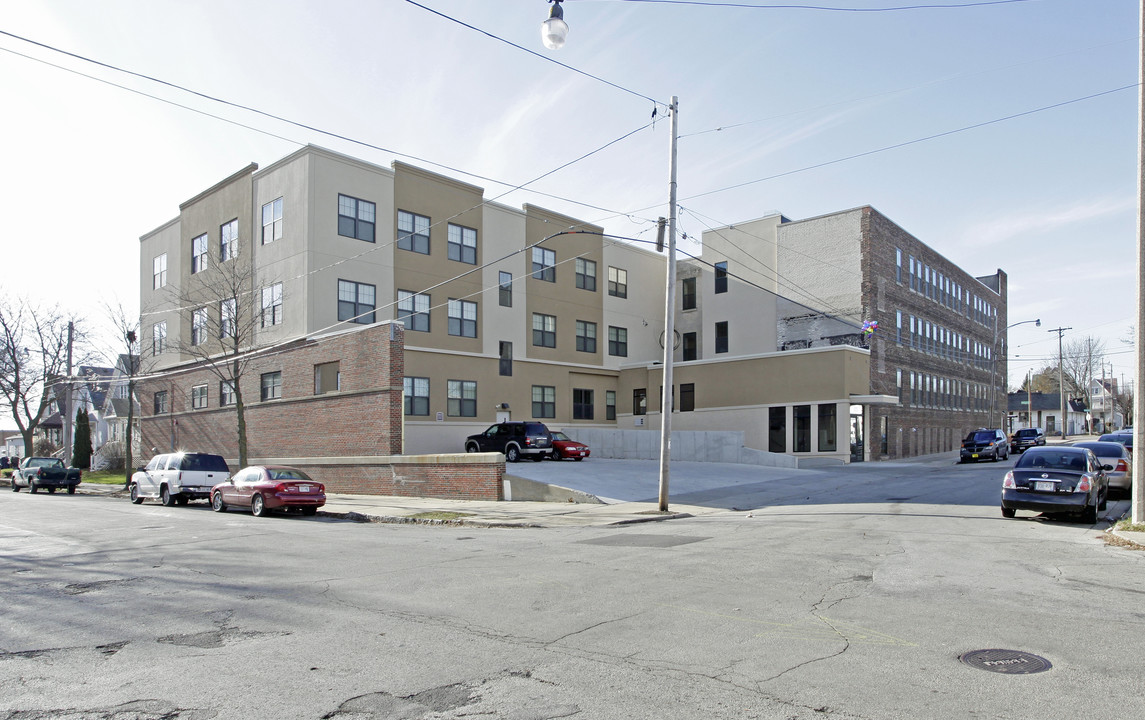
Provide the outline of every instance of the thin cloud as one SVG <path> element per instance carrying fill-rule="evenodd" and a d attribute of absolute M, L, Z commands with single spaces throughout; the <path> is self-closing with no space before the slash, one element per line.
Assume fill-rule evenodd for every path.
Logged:
<path fill-rule="evenodd" d="M 1058 231 L 1074 225 L 1127 212 L 1136 207 L 1136 200 L 1131 195 L 1118 198 L 1104 198 L 1050 211 L 1033 210 L 1005 217 L 996 217 L 967 229 L 960 241 L 965 246 L 994 246 L 1054 231 Z"/>

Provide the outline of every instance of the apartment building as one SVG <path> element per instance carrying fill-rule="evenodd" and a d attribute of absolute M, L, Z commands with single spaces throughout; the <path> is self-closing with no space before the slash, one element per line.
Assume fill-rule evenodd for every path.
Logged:
<path fill-rule="evenodd" d="M 518 209 L 484 200 L 484 189 L 396 161 L 389 169 L 309 145 L 263 169 L 252 164 L 181 205 L 179 216 L 141 238 L 141 296 L 144 369 L 154 377 L 191 377 L 193 367 L 228 336 L 239 335 L 250 350 L 272 351 L 303 339 L 314 341 L 354 328 L 392 321 L 404 324 L 404 453 L 460 451 L 464 437 L 501 418 L 540 418 L 556 426 L 612 426 L 615 422 L 617 379 L 622 362 L 650 360 L 659 352 L 665 256 L 605 238 L 600 227 L 531 204 Z M 206 384 L 198 374 L 195 381 L 143 388 L 143 426 L 177 425 L 179 418 L 220 411 L 234 404 L 235 389 L 223 381 Z M 292 396 L 352 392 L 341 385 L 343 369 L 332 365 L 289 383 L 274 371 L 260 372 L 242 392 L 245 404 L 272 404 Z M 240 291 L 211 295 L 229 284 L 242 284 Z M 154 432 L 161 447 L 172 432 Z"/>

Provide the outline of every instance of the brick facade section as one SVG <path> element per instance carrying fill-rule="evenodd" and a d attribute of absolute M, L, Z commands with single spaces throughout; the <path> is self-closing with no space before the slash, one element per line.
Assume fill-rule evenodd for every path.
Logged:
<path fill-rule="evenodd" d="M 903 370 L 904 398 L 898 406 L 874 405 L 870 407 L 869 444 L 872 459 L 899 458 L 955 450 L 968 432 L 977 427 L 999 427 L 999 417 L 1006 412 L 1007 369 L 1004 346 L 1008 321 L 1006 273 L 996 270 L 1001 292 L 992 290 L 869 206 L 863 209 L 862 226 L 863 299 L 864 317 L 879 321 L 879 329 L 871 340 L 871 393 L 898 396 L 896 370 Z M 984 368 L 896 343 L 896 311 L 911 315 L 922 318 L 995 349 L 996 365 Z M 997 337 L 993 323 L 988 327 L 910 289 L 908 256 L 915 257 L 997 308 Z M 909 371 L 980 385 L 988 389 L 981 408 L 941 407 L 910 403 Z M 896 247 L 903 252 L 902 284 L 896 281 Z M 880 432 L 885 417 L 887 428 L 887 453 L 882 453 Z M 988 397 L 991 384 L 995 396 L 993 418 Z"/>
<path fill-rule="evenodd" d="M 503 499 L 504 459 L 469 456 L 402 456 L 404 352 L 404 329 L 400 324 L 382 323 L 352 331 L 302 340 L 252 359 L 241 381 L 247 427 L 249 463 L 291 464 L 306 469 L 332 492 L 491 500 Z M 160 452 L 182 449 L 219 454 L 238 470 L 237 414 L 233 406 L 220 407 L 220 379 L 208 369 L 197 365 L 165 371 L 161 377 L 139 380 L 138 390 L 143 408 L 140 423 L 143 448 Z M 340 390 L 315 395 L 315 365 L 339 362 Z M 282 372 L 281 399 L 260 400 L 262 373 Z M 205 383 L 208 388 L 208 408 L 191 408 L 191 388 Z M 154 414 L 154 393 L 164 390 L 169 393 L 170 413 Z"/>

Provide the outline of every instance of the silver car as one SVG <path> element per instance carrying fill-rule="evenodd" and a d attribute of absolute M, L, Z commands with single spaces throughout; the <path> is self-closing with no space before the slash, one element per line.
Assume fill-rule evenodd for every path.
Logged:
<path fill-rule="evenodd" d="M 1098 458 L 1101 463 L 1113 466 L 1113 470 L 1106 472 L 1110 488 L 1127 491 L 1131 490 L 1132 476 L 1132 454 L 1120 442 L 1104 441 L 1075 442 L 1075 446 L 1091 450 Z"/>

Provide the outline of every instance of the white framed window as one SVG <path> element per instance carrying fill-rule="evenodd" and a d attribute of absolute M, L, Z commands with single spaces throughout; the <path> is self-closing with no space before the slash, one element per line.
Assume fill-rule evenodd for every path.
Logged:
<path fill-rule="evenodd" d="M 375 224 L 376 208 L 375 203 L 355 198 L 350 196 L 338 194 L 338 234 L 368 242 L 375 242 Z"/>
<path fill-rule="evenodd" d="M 533 346 L 555 348 L 556 346 L 556 316 L 537 313 L 532 314 L 532 342 Z"/>
<path fill-rule="evenodd" d="M 155 392 L 154 397 L 154 413 L 159 414 L 168 413 L 170 410 L 168 391 L 164 391 Z"/>
<path fill-rule="evenodd" d="M 338 284 L 338 320 L 364 324 L 372 324 L 375 320 L 376 285 L 349 281 L 339 279 Z"/>
<path fill-rule="evenodd" d="M 206 331 L 208 319 L 206 308 L 200 308 L 192 311 L 191 336 L 191 345 L 196 346 L 202 344 L 206 339 Z"/>
<path fill-rule="evenodd" d="M 192 244 L 191 273 L 194 274 L 201 272 L 207 268 L 209 259 L 208 252 L 208 235 L 205 233 L 192 239 Z"/>
<path fill-rule="evenodd" d="M 262 244 L 268 244 L 274 241 L 282 238 L 283 224 L 283 198 L 280 197 L 262 206 Z"/>
<path fill-rule="evenodd" d="M 476 417 L 477 382 L 473 381 L 447 380 L 447 415 L 455 417 Z"/>
<path fill-rule="evenodd" d="M 596 262 L 582 258 L 575 258 L 575 284 L 578 289 L 583 289 L 594 292 L 596 291 Z"/>
<path fill-rule="evenodd" d="M 398 248 L 426 255 L 430 254 L 430 218 L 405 211 L 398 210 Z"/>
<path fill-rule="evenodd" d="M 237 331 L 237 298 L 230 298 L 220 302 L 220 339 L 235 338 Z"/>
<path fill-rule="evenodd" d="M 429 294 L 411 292 L 403 290 L 398 290 L 398 319 L 404 321 L 408 330 L 423 332 L 430 332 L 430 310 L 431 299 Z"/>
<path fill-rule="evenodd" d="M 609 355 L 623 357 L 627 357 L 627 329 L 621 327 L 609 326 Z"/>
<path fill-rule="evenodd" d="M 448 238 L 447 253 L 448 259 L 471 264 L 477 264 L 477 230 L 453 224 L 448 224 Z"/>
<path fill-rule="evenodd" d="M 208 407 L 208 386 L 205 384 L 193 386 L 191 389 L 191 403 L 192 409 L 204 409 Z"/>
<path fill-rule="evenodd" d="M 283 292 L 282 283 L 277 283 L 262 289 L 262 317 L 261 324 L 263 328 L 269 327 L 283 323 Z"/>
<path fill-rule="evenodd" d="M 463 300 L 448 299 L 448 335 L 477 338 L 477 303 Z"/>
<path fill-rule="evenodd" d="M 220 263 L 238 257 L 238 219 L 236 218 L 220 226 Z"/>
<path fill-rule="evenodd" d="M 623 298 L 627 297 L 627 270 L 609 266 L 608 271 L 608 295 Z"/>
<path fill-rule="evenodd" d="M 535 246 L 532 250 L 532 277 L 536 279 L 555 283 L 555 269 L 556 259 L 555 252 L 551 250 Z"/>
<path fill-rule="evenodd" d="M 236 404 L 236 396 L 234 382 L 230 380 L 220 381 L 220 406 L 228 406 Z"/>
<path fill-rule="evenodd" d="M 428 377 L 404 377 L 404 415 L 429 416 L 429 403 L 430 381 Z"/>
<path fill-rule="evenodd" d="M 157 322 L 153 327 L 153 336 L 152 355 L 158 355 L 166 351 L 167 343 L 167 325 L 166 321 Z"/>
<path fill-rule="evenodd" d="M 265 401 L 267 400 L 278 399 L 282 397 L 282 375 L 281 371 L 276 371 L 261 374 L 261 400 Z"/>
<path fill-rule="evenodd" d="M 531 389 L 532 393 L 532 416 L 535 418 L 555 418 L 555 404 L 556 390 L 555 386 L 541 386 L 533 385 Z"/>
<path fill-rule="evenodd" d="M 153 289 L 158 289 L 166 285 L 167 277 L 167 254 L 165 253 L 158 256 L 153 259 Z"/>

